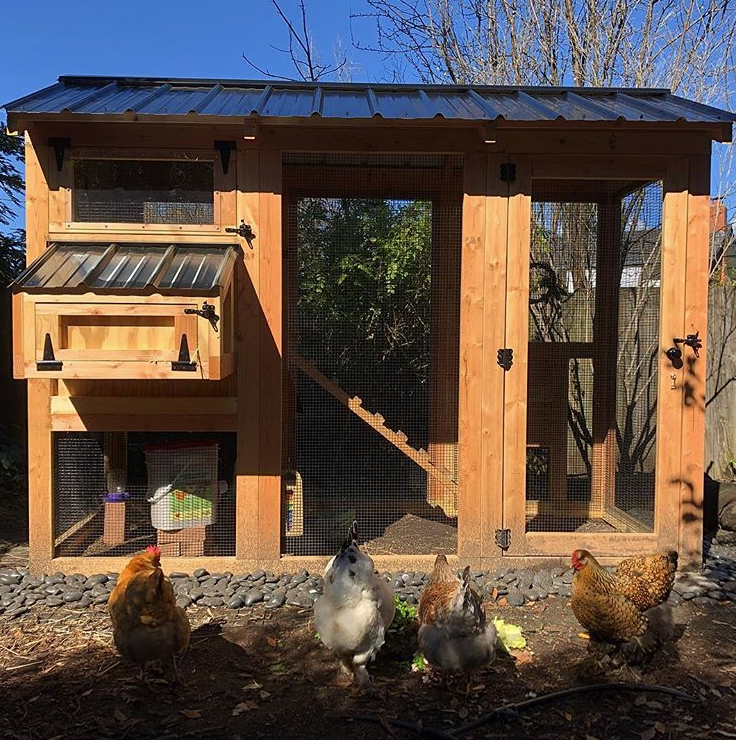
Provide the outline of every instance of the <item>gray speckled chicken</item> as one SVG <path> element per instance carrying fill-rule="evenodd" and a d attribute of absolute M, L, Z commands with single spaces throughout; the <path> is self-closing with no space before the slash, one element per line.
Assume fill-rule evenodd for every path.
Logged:
<path fill-rule="evenodd" d="M 429 582 L 420 598 L 419 613 L 420 625 L 418 637 L 420 647 L 426 660 L 433 666 L 449 672 L 470 672 L 489 664 L 495 658 L 496 630 L 493 624 L 487 624 L 481 598 L 470 586 L 469 566 L 463 571 L 462 578 L 458 578 L 450 569 L 444 554 L 438 554 Z"/>
<path fill-rule="evenodd" d="M 375 656 L 385 640 L 385 633 L 393 620 L 395 609 L 394 594 L 388 584 L 376 575 L 373 560 L 357 546 L 357 522 L 353 521 L 348 531 L 347 537 L 340 550 L 329 562 L 324 573 L 324 593 L 314 604 L 315 625 L 322 642 L 336 654 L 343 664 L 353 675 L 356 686 L 365 686 L 371 683 L 366 666 Z"/>

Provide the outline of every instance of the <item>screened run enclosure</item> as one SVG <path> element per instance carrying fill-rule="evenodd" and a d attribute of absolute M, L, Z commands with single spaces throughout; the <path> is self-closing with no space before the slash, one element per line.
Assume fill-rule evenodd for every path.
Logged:
<path fill-rule="evenodd" d="M 457 542 L 459 289 L 462 193 L 462 159 L 448 156 L 404 156 L 294 155 L 284 158 L 284 180 L 288 207 L 284 277 L 286 370 L 285 374 L 283 552 L 292 555 L 327 555 L 339 546 L 351 521 L 358 518 L 361 539 L 372 554 L 456 552 Z"/>
<path fill-rule="evenodd" d="M 133 554 L 150 545 L 158 545 L 165 556 L 233 556 L 235 545 L 235 498 L 234 485 L 235 433 L 209 433 L 203 434 L 160 432 L 57 432 L 53 438 L 54 545 L 57 556 L 112 556 Z"/>
<path fill-rule="evenodd" d="M 559 531 L 643 533 L 654 532 L 655 460 L 662 228 L 662 188 L 660 183 L 632 184 L 625 195 L 607 199 L 599 186 L 583 181 L 534 181 L 531 220 L 526 522 L 528 531 L 552 532 Z"/>

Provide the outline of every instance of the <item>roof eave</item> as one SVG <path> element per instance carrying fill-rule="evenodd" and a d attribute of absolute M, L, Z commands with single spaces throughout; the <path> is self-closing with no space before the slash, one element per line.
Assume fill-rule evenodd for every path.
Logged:
<path fill-rule="evenodd" d="M 477 128 L 491 125 L 499 128 L 548 129 L 562 128 L 592 130 L 677 130 L 707 133 L 711 139 L 720 143 L 730 143 L 733 139 L 733 123 L 729 121 L 630 121 L 623 119 L 600 121 L 557 119 L 546 121 L 530 121 L 508 120 L 502 117 L 494 119 L 474 119 L 434 117 L 428 118 L 386 118 L 373 116 L 365 118 L 332 118 L 314 115 L 306 117 L 230 116 L 202 115 L 189 113 L 173 115 L 163 114 L 135 114 L 130 112 L 119 114 L 82 114 L 66 111 L 61 113 L 44 113 L 10 112 L 7 118 L 7 129 L 13 133 L 22 133 L 29 125 L 38 122 L 113 123 L 171 123 L 195 125 L 218 124 L 235 124 L 257 121 L 259 125 L 280 126 L 307 125 L 315 127 L 342 127 L 363 126 L 367 127 L 390 126 L 410 127 Z"/>

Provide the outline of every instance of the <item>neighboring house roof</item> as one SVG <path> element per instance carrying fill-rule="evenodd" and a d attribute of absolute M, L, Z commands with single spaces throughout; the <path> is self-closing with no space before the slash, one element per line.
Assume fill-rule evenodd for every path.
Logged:
<path fill-rule="evenodd" d="M 16 291 L 31 292 L 44 292 L 78 290 L 103 291 L 122 290 L 207 293 L 215 292 L 228 281 L 238 254 L 236 247 L 210 244 L 201 245 L 108 243 L 52 243 L 11 285 Z"/>
<path fill-rule="evenodd" d="M 454 121 L 567 122 L 624 122 L 730 124 L 736 120 L 735 114 L 682 98 L 662 89 L 359 84 L 349 83 L 314 83 L 231 80 L 61 76 L 55 84 L 4 105 L 10 114 L 39 115 L 45 114 L 100 115 L 247 117 L 269 118 L 376 119 L 401 121 L 442 119 Z"/>

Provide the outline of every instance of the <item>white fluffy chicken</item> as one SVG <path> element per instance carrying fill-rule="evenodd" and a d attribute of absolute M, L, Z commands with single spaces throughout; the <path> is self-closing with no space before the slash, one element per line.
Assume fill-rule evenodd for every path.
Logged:
<path fill-rule="evenodd" d="M 487 623 L 480 596 L 470 586 L 469 566 L 465 568 L 460 579 L 450 569 L 444 553 L 436 556 L 434 568 L 429 581 L 421 596 L 419 607 L 420 626 L 418 635 L 419 647 L 429 664 L 444 671 L 467 673 L 488 665 L 495 658 L 496 630 L 492 623 Z"/>
<path fill-rule="evenodd" d="M 354 681 L 357 686 L 363 687 L 370 684 L 370 678 L 365 665 L 373 659 L 385 640 L 385 633 L 393 620 L 395 609 L 394 595 L 388 584 L 376 575 L 372 559 L 360 550 L 357 544 L 357 522 L 353 521 L 348 531 L 347 537 L 340 550 L 329 562 L 324 573 L 324 593 L 314 604 L 315 625 L 323 643 L 335 653 L 343 664 L 354 676 Z"/>

